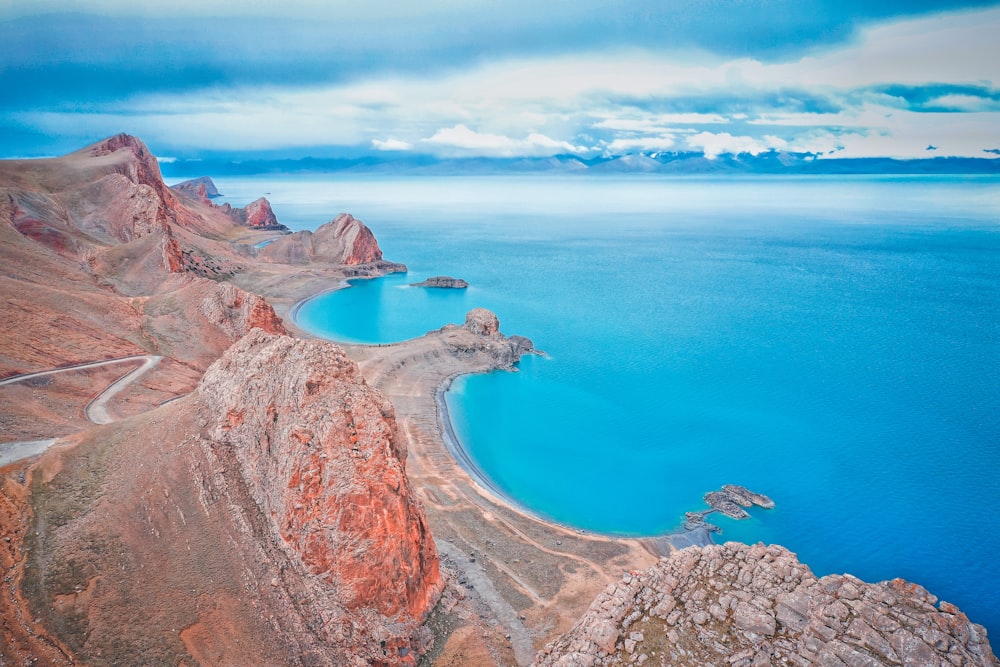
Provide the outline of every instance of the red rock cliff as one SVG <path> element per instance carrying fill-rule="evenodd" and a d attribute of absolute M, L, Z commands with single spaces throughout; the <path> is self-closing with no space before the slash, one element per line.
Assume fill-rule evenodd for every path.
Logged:
<path fill-rule="evenodd" d="M 431 633 L 420 625 L 442 589 L 437 556 L 422 510 L 408 485 L 391 405 L 361 379 L 357 366 L 333 343 L 297 340 L 255 330 L 231 347 L 205 374 L 195 393 L 151 412 L 77 434 L 75 447 L 50 450 L 26 479 L 32 510 L 19 524 L 4 512 L 4 488 L 0 486 L 0 529 L 26 544 L 7 581 L 18 581 L 0 600 L 0 611 L 7 609 L 11 589 L 28 601 L 0 627 L 0 638 L 17 637 L 20 648 L 8 650 L 0 639 L 0 664 L 20 664 L 57 645 L 56 656 L 34 664 L 221 665 L 320 665 L 412 667 L 429 642 Z"/>
<path fill-rule="evenodd" d="M 322 578 L 348 609 L 371 608 L 386 616 L 420 619 L 427 613 L 439 589 L 438 560 L 421 508 L 409 489 L 391 404 L 364 382 L 357 367 L 334 344 L 272 336 L 255 329 L 208 369 L 197 391 L 216 420 L 209 427 L 209 436 L 232 447 L 249 491 L 287 548 L 301 559 L 311 573 Z M 284 368 L 280 375 L 269 371 L 279 366 Z"/>

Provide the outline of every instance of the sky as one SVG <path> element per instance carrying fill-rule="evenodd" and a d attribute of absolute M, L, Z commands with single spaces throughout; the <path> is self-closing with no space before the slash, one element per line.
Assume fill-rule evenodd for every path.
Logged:
<path fill-rule="evenodd" d="M 1000 1 L 926 0 L 427 0 L 421 2 L 317 0 L 171 0 L 0 0 L 0 157 L 38 157 L 65 153 L 121 131 L 140 136 L 161 159 L 251 155 L 336 157 L 429 155 L 440 158 L 575 155 L 587 158 L 661 152 L 754 155 L 773 150 L 812 153 L 826 160 L 847 157 L 1000 157 Z"/>

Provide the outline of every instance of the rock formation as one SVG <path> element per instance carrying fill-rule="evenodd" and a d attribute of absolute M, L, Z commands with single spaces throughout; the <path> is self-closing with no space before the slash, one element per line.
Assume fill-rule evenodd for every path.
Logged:
<path fill-rule="evenodd" d="M 278 222 L 268 200 L 264 197 L 260 197 L 243 208 L 235 208 L 227 203 L 217 208 L 229 216 L 238 224 L 254 229 L 273 231 L 290 231 L 286 226 Z"/>
<path fill-rule="evenodd" d="M 31 479 L 34 524 L 27 534 L 29 554 L 23 580 L 36 630 L 59 644 L 69 661 L 80 664 L 135 664 L 412 665 L 430 637 L 419 625 L 436 601 L 441 586 L 437 556 L 421 509 L 410 489 L 391 405 L 362 379 L 357 367 L 332 343 L 273 336 L 256 329 L 229 349 L 206 373 L 193 395 L 115 427 L 82 437 L 75 449 L 50 454 Z"/>
<path fill-rule="evenodd" d="M 998 663 L 989 646 L 985 629 L 973 623 L 952 604 L 940 602 L 923 588 L 900 579 L 870 585 L 849 575 L 816 576 L 783 547 L 728 543 L 680 550 L 646 571 L 628 574 L 598 597 L 583 618 L 565 635 L 540 651 L 535 664 L 580 667 L 599 665 L 668 665 L 756 667 L 763 665 L 818 665 L 841 667 L 848 665 L 974 666 L 995 667 Z"/>
<path fill-rule="evenodd" d="M 184 181 L 171 186 L 173 190 L 197 201 L 203 202 L 221 196 L 216 186 L 211 178 L 207 176 L 201 177 Z"/>
<path fill-rule="evenodd" d="M 446 276 L 434 276 L 417 283 L 411 283 L 410 286 L 421 287 L 435 288 L 456 289 L 464 289 L 469 287 L 469 283 L 464 280 Z"/>
<path fill-rule="evenodd" d="M 419 619 L 428 612 L 438 588 L 437 557 L 420 508 L 412 496 L 403 466 L 406 454 L 395 431 L 392 405 L 364 382 L 356 365 L 334 344 L 270 336 L 257 329 L 235 345 L 207 371 L 197 391 L 216 420 L 209 428 L 209 437 L 232 450 L 249 492 L 289 548 L 302 560 L 309 572 L 331 583 L 348 611 L 371 607 L 384 615 Z"/>
<path fill-rule="evenodd" d="M 259 253 L 259 258 L 269 262 L 288 264 L 304 264 L 318 260 L 349 266 L 382 262 L 382 252 L 369 228 L 350 214 L 340 214 L 333 220 L 319 227 L 315 232 L 307 231 L 297 232 L 281 238 L 261 249 Z"/>
<path fill-rule="evenodd" d="M 484 308 L 476 308 L 468 312 L 464 325 L 447 325 L 440 330 L 444 341 L 456 356 L 470 356 L 485 351 L 493 360 L 492 367 L 498 369 L 512 369 L 524 354 L 535 352 L 532 341 L 522 336 L 506 336 L 500 331 L 499 320 L 494 313 Z"/>

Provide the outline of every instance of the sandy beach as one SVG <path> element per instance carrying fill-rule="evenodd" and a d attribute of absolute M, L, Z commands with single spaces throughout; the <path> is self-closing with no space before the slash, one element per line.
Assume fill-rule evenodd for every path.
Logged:
<path fill-rule="evenodd" d="M 600 591 L 627 571 L 647 567 L 658 559 L 649 540 L 615 538 L 582 532 L 541 519 L 508 498 L 478 471 L 452 430 L 443 396 L 452 381 L 459 375 L 492 371 L 496 363 L 487 354 L 460 352 L 446 333 L 436 330 L 416 339 L 385 345 L 340 344 L 357 361 L 367 382 L 382 391 L 395 407 L 397 421 L 408 450 L 407 473 L 423 502 L 450 586 L 429 622 L 440 638 L 425 660 L 446 665 L 462 656 L 489 654 L 501 664 L 528 664 L 538 650 L 558 634 L 567 630 Z M 302 300 L 288 308 L 286 318 L 295 330 L 308 336 L 294 319 Z"/>

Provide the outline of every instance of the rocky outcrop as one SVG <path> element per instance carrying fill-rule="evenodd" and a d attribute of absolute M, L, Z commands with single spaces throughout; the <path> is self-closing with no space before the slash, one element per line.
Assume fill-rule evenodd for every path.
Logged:
<path fill-rule="evenodd" d="M 201 177 L 184 181 L 171 186 L 171 189 L 197 201 L 207 203 L 210 199 L 222 196 L 211 178 L 207 176 Z"/>
<path fill-rule="evenodd" d="M 233 219 L 236 223 L 253 229 L 273 231 L 290 231 L 286 226 L 278 222 L 269 202 L 265 197 L 261 197 L 242 208 L 235 208 L 227 203 L 217 208 Z"/>
<path fill-rule="evenodd" d="M 81 151 L 94 157 L 114 156 L 124 154 L 130 155 L 132 159 L 118 159 L 114 161 L 116 171 L 138 185 L 144 185 L 153 189 L 166 210 L 177 206 L 176 197 L 163 181 L 157 160 L 142 141 L 136 137 L 122 133 L 106 139 Z"/>
<path fill-rule="evenodd" d="M 310 573 L 322 579 L 347 610 L 370 608 L 388 617 L 418 621 L 429 611 L 439 587 L 438 561 L 420 506 L 412 495 L 404 470 L 405 453 L 397 436 L 392 405 L 364 382 L 357 367 L 334 344 L 270 336 L 256 330 L 235 345 L 207 371 L 197 391 L 216 419 L 208 428 L 209 438 L 231 448 L 252 497 L 288 549 L 301 560 Z M 260 370 L 282 366 L 280 375 Z"/>
<path fill-rule="evenodd" d="M 898 579 L 871 585 L 849 575 L 830 575 L 819 579 L 784 547 L 729 543 L 680 550 L 646 571 L 626 575 L 620 583 L 609 586 L 572 630 L 539 653 L 535 665 L 584 666 L 625 664 L 756 667 L 763 665 L 822 665 L 838 667 L 849 665 L 998 666 L 983 627 L 973 623 L 953 605 L 940 601 L 919 586 Z"/>
<path fill-rule="evenodd" d="M 405 473 L 405 453 L 390 404 L 363 380 L 357 366 L 334 343 L 298 340 L 254 330 L 221 356 L 189 396 L 134 418 L 79 434 L 73 448 L 51 450 L 26 480 L 32 511 L 4 512 L 0 487 L 0 527 L 22 551 L 8 572 L 0 610 L 16 602 L 0 632 L 19 641 L 9 654 L 0 640 L 0 663 L 20 664 L 56 645 L 57 658 L 45 664 L 150 664 L 412 666 L 428 645 L 431 634 L 420 625 L 436 601 L 441 588 L 438 560 L 421 505 L 414 497 Z"/>
<path fill-rule="evenodd" d="M 469 283 L 464 280 L 446 276 L 434 276 L 417 283 L 411 283 L 410 286 L 419 287 L 454 289 L 464 289 L 469 287 Z"/>
<path fill-rule="evenodd" d="M 493 312 L 483 308 L 476 308 L 468 312 L 464 325 L 447 325 L 439 330 L 445 343 L 456 357 L 473 357 L 485 352 L 492 360 L 490 369 L 513 369 L 523 355 L 537 352 L 531 340 L 522 336 L 505 336 L 500 330 L 499 320 Z"/>
<path fill-rule="evenodd" d="M 305 231 L 297 232 L 281 238 L 261 249 L 258 256 L 265 261 L 286 264 L 307 264 L 315 261 L 352 266 L 382 262 L 382 252 L 372 232 L 366 225 L 349 214 L 340 214 L 333 220 L 319 227 L 315 232 Z"/>

